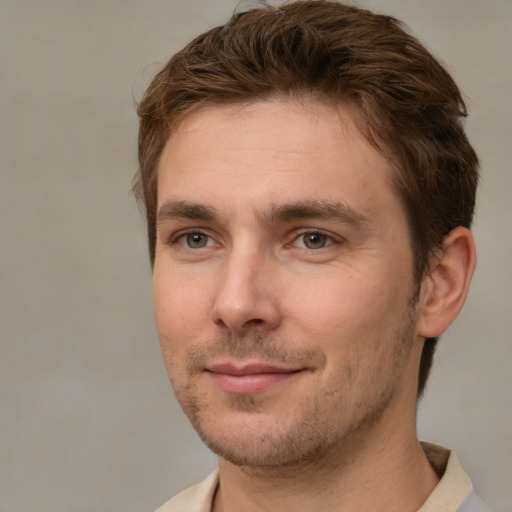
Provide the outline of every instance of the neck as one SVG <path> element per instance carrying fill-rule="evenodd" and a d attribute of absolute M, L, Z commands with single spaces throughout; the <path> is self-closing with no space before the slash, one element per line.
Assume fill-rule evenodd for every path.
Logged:
<path fill-rule="evenodd" d="M 429 463 L 417 439 L 415 418 L 401 418 L 394 415 L 394 428 L 385 429 L 374 426 L 372 433 L 358 432 L 343 443 L 343 447 L 337 447 L 318 460 L 280 467 L 238 467 L 224 460 L 219 460 L 220 486 L 214 502 L 214 512 L 233 512 L 243 510 L 247 512 L 275 511 L 360 512 L 383 510 L 390 512 L 417 512 L 437 484 L 439 479 Z"/>

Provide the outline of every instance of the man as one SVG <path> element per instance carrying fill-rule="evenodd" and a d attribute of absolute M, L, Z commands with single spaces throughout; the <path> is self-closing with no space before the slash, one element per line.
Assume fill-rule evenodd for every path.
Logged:
<path fill-rule="evenodd" d="M 146 207 L 151 262 L 153 266 L 155 315 L 165 363 L 178 400 L 201 438 L 219 457 L 219 470 L 198 486 L 183 492 L 159 509 L 164 512 L 339 511 L 488 511 L 451 451 L 418 442 L 416 431 L 416 406 L 429 373 L 437 337 L 445 331 L 463 307 L 476 259 L 471 227 L 479 165 L 461 125 L 466 109 L 457 86 L 438 62 L 392 18 L 333 2 L 308 1 L 250 10 L 196 38 L 155 77 L 140 104 L 139 173 L 136 187 Z"/>

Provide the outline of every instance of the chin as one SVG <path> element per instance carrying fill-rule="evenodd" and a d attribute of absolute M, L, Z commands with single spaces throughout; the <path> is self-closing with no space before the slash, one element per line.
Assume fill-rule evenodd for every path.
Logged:
<path fill-rule="evenodd" d="M 205 417 L 190 418 L 193 426 L 207 447 L 218 456 L 229 463 L 239 467 L 272 469 L 270 468 L 297 467 L 319 463 L 325 464 L 330 457 L 352 443 L 350 439 L 369 423 L 369 418 L 359 418 L 354 422 L 339 422 L 335 428 L 330 424 L 323 423 L 315 413 L 306 417 L 291 419 L 287 422 L 282 419 L 277 422 L 274 416 L 240 411 L 235 415 L 219 414 L 216 421 L 206 421 Z M 251 400 L 247 397 L 247 407 L 250 408 Z"/>

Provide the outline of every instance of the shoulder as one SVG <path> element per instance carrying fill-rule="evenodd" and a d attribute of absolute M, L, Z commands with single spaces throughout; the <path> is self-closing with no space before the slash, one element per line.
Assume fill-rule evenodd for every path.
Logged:
<path fill-rule="evenodd" d="M 214 471 L 204 480 L 200 483 L 184 490 L 172 498 L 158 509 L 156 512 L 211 512 L 211 503 L 218 484 L 218 471 Z"/>
<path fill-rule="evenodd" d="M 473 489 L 469 494 L 464 502 L 459 509 L 458 512 L 494 512 L 494 510 L 490 508 Z"/>

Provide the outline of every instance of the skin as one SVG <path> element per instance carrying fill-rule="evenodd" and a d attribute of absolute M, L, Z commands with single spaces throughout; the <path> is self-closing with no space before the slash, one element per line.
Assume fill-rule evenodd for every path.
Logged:
<path fill-rule="evenodd" d="M 413 278 L 413 263 L 406 217 L 389 181 L 389 163 L 356 129 L 350 109 L 308 101 L 282 100 L 212 107 L 188 115 L 168 141 L 159 165 L 157 242 L 154 270 L 155 316 L 165 363 L 178 400 L 202 439 L 220 456 L 220 487 L 213 506 L 215 511 L 255 510 L 376 510 L 418 510 L 438 481 L 417 441 L 415 420 L 417 371 L 424 338 L 443 328 L 439 303 L 454 288 L 446 278 L 450 271 L 431 272 L 418 287 Z M 454 267 L 463 259 L 469 267 L 474 258 L 463 235 L 456 237 L 462 250 L 444 251 L 453 255 Z"/>

